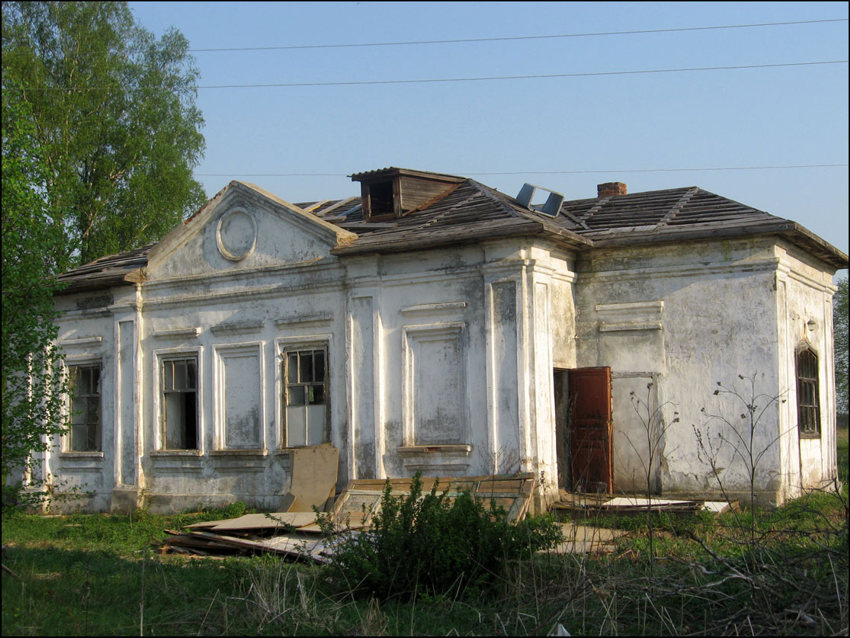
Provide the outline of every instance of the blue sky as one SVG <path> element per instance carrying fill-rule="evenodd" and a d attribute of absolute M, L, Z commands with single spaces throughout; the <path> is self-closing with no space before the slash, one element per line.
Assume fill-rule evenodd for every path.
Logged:
<path fill-rule="evenodd" d="M 138 23 L 158 36 L 173 26 L 187 37 L 192 49 L 354 44 L 575 34 L 821 20 L 841 21 L 777 26 L 432 44 L 194 52 L 200 74 L 197 103 L 205 117 L 206 154 L 196 173 L 210 197 L 233 178 L 255 183 L 291 202 L 341 198 L 360 193 L 347 174 L 393 166 L 469 176 L 514 196 L 525 181 L 563 193 L 569 199 L 595 197 L 597 183 L 622 180 L 632 192 L 694 185 L 797 222 L 848 253 L 848 4 L 843 2 L 594 3 L 419 3 L 129 2 Z M 842 63 L 743 69 L 446 82 L 232 88 L 204 88 L 224 85 L 329 83 L 574 74 L 835 61 Z M 839 166 L 745 170 L 669 170 L 814 165 Z"/>

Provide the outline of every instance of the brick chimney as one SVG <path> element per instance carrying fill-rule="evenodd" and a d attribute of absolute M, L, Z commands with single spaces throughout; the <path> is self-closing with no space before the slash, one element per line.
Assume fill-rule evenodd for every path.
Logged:
<path fill-rule="evenodd" d="M 627 188 L 626 184 L 619 182 L 610 182 L 597 185 L 598 197 L 599 199 L 627 194 Z"/>

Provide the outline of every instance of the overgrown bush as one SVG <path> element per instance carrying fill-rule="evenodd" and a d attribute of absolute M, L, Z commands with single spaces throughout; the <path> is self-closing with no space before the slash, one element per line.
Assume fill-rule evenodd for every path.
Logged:
<path fill-rule="evenodd" d="M 439 494 L 437 484 L 423 497 L 419 473 L 412 479 L 409 495 L 393 497 L 389 480 L 383 491 L 380 511 L 376 513 L 367 532 L 348 535 L 338 545 L 329 568 L 330 580 L 354 593 L 384 600 L 391 597 L 410 598 L 418 595 L 437 596 L 450 592 L 460 595 L 470 589 L 481 590 L 493 584 L 503 574 L 509 561 L 529 556 L 535 551 L 553 546 L 562 539 L 560 526 L 551 515 L 526 518 L 515 525 L 507 522 L 507 511 L 491 502 L 489 507 L 466 491 L 452 496 L 446 490 Z"/>

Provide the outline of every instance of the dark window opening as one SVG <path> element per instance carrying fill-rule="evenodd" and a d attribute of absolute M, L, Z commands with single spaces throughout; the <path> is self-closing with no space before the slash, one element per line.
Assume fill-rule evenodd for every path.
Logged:
<path fill-rule="evenodd" d="M 369 186 L 370 208 L 370 216 L 391 215 L 395 213 L 393 194 L 393 181 L 374 183 Z"/>
<path fill-rule="evenodd" d="M 797 352 L 796 363 L 797 390 L 798 424 L 801 437 L 816 437 L 820 436 L 819 386 L 818 379 L 818 357 L 809 347 Z"/>
<path fill-rule="evenodd" d="M 162 366 L 163 408 L 162 412 L 163 426 L 163 448 L 169 450 L 185 450 L 198 449 L 197 420 L 197 362 L 195 358 L 185 359 L 164 360 Z"/>
<path fill-rule="evenodd" d="M 100 365 L 92 366 L 74 366 L 69 368 L 71 390 L 70 391 L 70 405 L 71 427 L 69 446 L 70 451 L 101 451 L 101 372 Z"/>

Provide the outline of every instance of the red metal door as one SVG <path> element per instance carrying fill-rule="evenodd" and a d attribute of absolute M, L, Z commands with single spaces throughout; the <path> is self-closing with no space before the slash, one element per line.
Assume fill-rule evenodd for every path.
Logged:
<path fill-rule="evenodd" d="M 572 487 L 573 491 L 611 493 L 613 489 L 612 454 L 611 372 L 609 367 L 573 369 L 569 371 L 570 415 L 570 449 L 572 473 Z"/>

